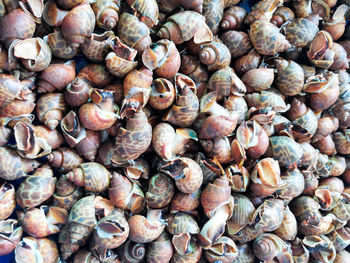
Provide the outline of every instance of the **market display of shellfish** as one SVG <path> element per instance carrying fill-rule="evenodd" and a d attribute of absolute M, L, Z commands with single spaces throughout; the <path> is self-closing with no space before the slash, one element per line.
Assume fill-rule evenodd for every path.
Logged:
<path fill-rule="evenodd" d="M 350 263 L 350 2 L 345 0 L 29 0 L 0 0 L 0 263 L 205 263 Z"/>

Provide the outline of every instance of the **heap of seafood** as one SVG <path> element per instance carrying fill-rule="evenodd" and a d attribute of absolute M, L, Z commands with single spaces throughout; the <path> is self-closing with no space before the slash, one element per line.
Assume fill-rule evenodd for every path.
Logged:
<path fill-rule="evenodd" d="M 235 0 L 0 0 L 0 255 L 13 253 L 16 263 L 139 263 L 194 263 L 198 262 L 247 263 L 259 262 L 274 263 L 349 263 L 350 225 L 350 27 L 345 24 L 350 15 L 350 0 L 260 0 L 247 11 Z"/>

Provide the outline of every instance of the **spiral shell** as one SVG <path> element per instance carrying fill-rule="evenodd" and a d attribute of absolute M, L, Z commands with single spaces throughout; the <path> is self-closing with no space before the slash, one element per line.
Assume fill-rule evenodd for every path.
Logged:
<path fill-rule="evenodd" d="M 51 197 L 54 192 L 55 188 L 55 184 L 57 179 L 53 177 L 53 171 L 47 166 L 42 166 L 36 170 L 34 174 L 25 178 L 20 185 L 17 190 L 16 195 L 16 200 L 19 205 L 24 208 L 33 208 L 38 205 L 42 203 Z"/>
<path fill-rule="evenodd" d="M 146 24 L 141 21 L 135 16 L 124 12 L 120 17 L 118 24 L 118 35 L 123 42 L 130 47 L 135 49 L 140 52 L 142 52 L 152 43 L 151 39 L 149 35 L 150 33 L 149 29 Z"/>
<path fill-rule="evenodd" d="M 221 43 L 213 41 L 207 44 L 202 45 L 199 54 L 200 61 L 208 66 L 208 70 L 216 70 L 224 68 L 230 65 L 231 60 L 231 56 L 230 51 L 227 47 L 227 46 Z"/>
<path fill-rule="evenodd" d="M 63 36 L 70 42 L 72 46 L 78 46 L 84 42 L 86 37 L 90 36 L 94 29 L 96 21 L 95 16 L 90 4 L 86 3 L 81 3 L 73 8 L 63 19 L 61 27 Z"/>
<path fill-rule="evenodd" d="M 12 213 L 14 210 L 16 205 L 15 194 L 15 190 L 13 185 L 4 181 L 5 182 L 1 182 L 0 187 L 0 220 L 4 220 L 8 218 Z"/>
<path fill-rule="evenodd" d="M 147 206 L 150 208 L 163 208 L 168 205 L 171 201 L 174 194 L 174 190 L 175 190 L 174 184 L 170 178 L 164 175 L 160 174 L 156 174 L 150 179 L 149 184 L 148 190 L 146 193 L 146 198 Z"/>
<path fill-rule="evenodd" d="M 19 226 L 18 221 L 14 219 L 10 219 L 6 220 L 0 221 L 0 255 L 2 256 L 10 253 L 14 250 L 16 246 L 20 241 L 22 237 L 23 231 L 21 226 Z"/>
<path fill-rule="evenodd" d="M 166 23 L 160 29 L 157 34 L 161 38 L 168 39 L 172 41 L 176 44 L 180 44 L 193 38 L 194 38 L 194 43 L 199 44 L 212 41 L 213 35 L 209 27 L 205 22 L 205 17 L 193 11 L 183 11 L 175 14 L 169 17 Z"/>
<path fill-rule="evenodd" d="M 110 185 L 109 192 L 109 198 L 114 205 L 118 208 L 129 210 L 134 214 L 138 213 L 144 208 L 145 202 L 145 197 L 143 192 L 141 188 L 136 183 L 131 181 L 127 178 L 117 173 L 113 173 Z"/>
<path fill-rule="evenodd" d="M 130 218 L 128 222 L 130 229 L 129 239 L 135 242 L 142 243 L 147 243 L 152 241 L 159 237 L 164 230 L 165 226 L 161 217 L 162 210 L 147 210 L 147 218 L 143 216 L 139 215 L 135 215 Z"/>
<path fill-rule="evenodd" d="M 292 47 L 285 37 L 281 34 L 276 26 L 267 21 L 263 20 L 257 20 L 251 25 L 251 29 L 249 33 L 250 38 L 257 52 L 263 55 L 274 55 L 280 52 L 282 52 Z"/>
<path fill-rule="evenodd" d="M 62 208 L 58 207 L 50 206 L 52 207 L 46 206 L 42 206 L 39 208 L 32 208 L 24 212 L 18 212 L 18 216 L 19 220 L 23 227 L 23 230 L 29 234 L 34 237 L 45 237 L 52 234 L 58 233 L 60 230 L 60 225 L 64 224 L 68 216 L 67 211 Z"/>
<path fill-rule="evenodd" d="M 203 174 L 201 169 L 197 162 L 193 160 L 186 157 L 181 157 L 163 166 L 160 171 L 175 179 L 176 186 L 181 192 L 186 193 L 192 193 L 199 189 L 202 183 L 203 179 Z"/>
<path fill-rule="evenodd" d="M 193 124 L 197 116 L 198 116 L 199 104 L 198 98 L 193 90 L 195 90 L 195 84 L 192 79 L 186 76 L 178 73 L 175 77 L 175 85 L 178 92 L 175 101 L 175 103 L 165 115 L 162 119 L 169 122 L 172 124 L 177 125 L 181 127 L 185 127 Z"/>
<path fill-rule="evenodd" d="M 95 192 L 102 192 L 108 188 L 111 175 L 109 171 L 102 165 L 98 163 L 94 162 L 90 162 L 86 163 L 79 164 L 79 167 L 75 168 L 67 174 L 65 175 L 69 180 L 73 182 L 77 185 L 83 187 L 88 191 Z"/>
<path fill-rule="evenodd" d="M 150 243 L 147 253 L 147 263 L 164 263 L 169 262 L 173 255 L 173 249 L 171 241 L 169 235 L 166 231 L 163 231 L 162 233 L 157 239 Z"/>
<path fill-rule="evenodd" d="M 124 163 L 129 160 L 133 160 L 139 157 L 143 153 L 145 152 L 151 143 L 152 135 L 152 128 L 148 121 L 146 116 L 143 110 L 139 110 L 132 117 L 128 119 L 125 128 L 121 127 L 118 132 L 115 142 L 115 154 L 112 158 L 112 161 L 116 163 Z M 134 140 L 131 138 L 143 138 L 140 140 Z"/>
<path fill-rule="evenodd" d="M 93 231 L 93 248 L 97 250 L 99 254 L 103 254 L 106 249 L 113 249 L 118 247 L 125 242 L 128 236 L 129 232 L 129 226 L 125 218 L 123 210 L 118 209 L 114 209 L 108 216 L 104 217 L 100 220 L 96 224 Z"/>

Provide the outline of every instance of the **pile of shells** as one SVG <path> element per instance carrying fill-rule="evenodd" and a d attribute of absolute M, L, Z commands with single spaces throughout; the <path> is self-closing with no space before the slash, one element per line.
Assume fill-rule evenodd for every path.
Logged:
<path fill-rule="evenodd" d="M 277 263 L 349 263 L 350 225 L 350 26 L 346 26 L 346 19 L 350 16 L 348 0 L 262 0 L 254 4 L 248 12 L 239 5 L 238 0 L 13 0 L 0 0 L 0 255 L 13 253 L 16 263 L 109 263 L 114 262 L 137 263 L 195 262 L 250 263 L 256 262 Z"/>

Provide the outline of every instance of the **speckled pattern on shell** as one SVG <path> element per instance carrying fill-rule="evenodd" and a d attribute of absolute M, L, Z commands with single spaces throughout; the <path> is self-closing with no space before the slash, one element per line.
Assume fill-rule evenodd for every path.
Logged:
<path fill-rule="evenodd" d="M 94 202 L 95 196 L 93 195 L 89 195 L 91 196 L 84 197 L 75 203 L 69 215 L 69 223 L 78 223 L 85 226 L 89 227 L 93 227 L 97 222 L 95 216 L 95 211 Z"/>
<path fill-rule="evenodd" d="M 104 26 L 102 19 L 103 18 L 103 14 L 107 12 L 109 10 L 114 10 L 118 13 L 119 13 L 120 7 L 120 1 L 118 0 L 97 0 L 96 2 L 91 5 L 93 10 L 96 17 L 96 21 L 98 26 Z"/>
<path fill-rule="evenodd" d="M 191 125 L 195 120 L 198 115 L 199 107 L 199 102 L 198 98 L 194 92 L 187 86 L 184 86 L 176 96 L 175 102 L 168 113 L 166 118 L 164 120 L 181 127 L 185 127 Z"/>
<path fill-rule="evenodd" d="M 168 223 L 167 228 L 168 232 L 174 235 L 180 234 L 184 233 L 197 234 L 201 231 L 200 230 L 195 219 L 190 215 L 185 213 L 179 212 L 174 215 L 171 215 L 171 218 L 168 218 Z"/>
<path fill-rule="evenodd" d="M 298 18 L 289 23 L 285 28 L 285 34 L 286 38 L 290 43 L 292 45 L 296 47 L 304 47 L 311 43 L 311 42 L 315 37 L 319 30 L 317 26 L 312 22 L 309 20 L 305 18 Z"/>
<path fill-rule="evenodd" d="M 150 33 L 149 29 L 146 24 L 142 23 L 144 22 L 139 21 L 137 17 L 130 14 L 124 12 L 120 17 L 120 19 L 118 23 L 118 35 L 122 41 L 130 47 L 135 47 L 135 45 L 145 37 L 149 35 Z"/>
<path fill-rule="evenodd" d="M 48 35 L 47 36 L 47 43 L 50 47 L 53 55 L 56 57 L 63 59 L 72 59 L 78 52 L 79 48 L 77 47 L 72 47 L 70 43 L 64 38 L 61 32 L 62 31 L 57 31 Z"/>
<path fill-rule="evenodd" d="M 93 162 L 87 162 L 89 163 L 84 163 L 80 165 L 81 169 L 82 169 L 84 174 L 85 188 L 88 191 L 94 191 L 101 192 L 107 189 L 108 188 L 111 174 L 110 173 L 103 165 Z"/>
<path fill-rule="evenodd" d="M 239 31 L 230 30 L 230 31 L 225 32 L 220 38 L 230 51 L 232 58 L 238 58 L 247 53 L 251 50 L 253 46 L 247 33 Z"/>
<path fill-rule="evenodd" d="M 16 195 L 17 204 L 24 208 L 31 208 L 36 206 L 47 200 L 47 199 L 51 197 L 55 189 L 56 178 L 52 177 L 37 176 L 33 175 L 35 176 L 30 176 L 24 179 L 24 180 L 20 185 L 17 190 Z"/>
<path fill-rule="evenodd" d="M 275 80 L 275 84 L 280 91 L 285 95 L 290 96 L 294 96 L 300 93 L 303 87 L 304 81 L 304 72 L 302 68 L 296 62 L 292 61 L 280 60 L 277 66 L 277 76 Z"/>
<path fill-rule="evenodd" d="M 141 15 L 146 17 L 150 19 L 154 24 L 157 24 L 158 22 L 159 9 L 156 0 L 129 0 L 128 3 L 132 2 L 131 7 L 135 8 Z"/>
<path fill-rule="evenodd" d="M 285 210 L 284 201 L 280 199 L 266 199 L 263 204 L 262 203 L 258 209 L 257 207 L 254 217 L 259 213 L 258 220 L 255 225 L 255 229 L 260 230 L 266 232 L 274 231 L 275 230 L 279 227 L 282 222 L 284 215 Z"/>
<path fill-rule="evenodd" d="M 156 174 L 151 179 L 150 178 L 148 191 L 146 193 L 146 201 L 149 208 L 162 208 L 168 205 L 171 201 L 174 194 L 175 188 L 173 181 L 171 178 L 165 175 L 161 174 Z"/>
<path fill-rule="evenodd" d="M 274 157 L 276 159 L 279 161 L 280 165 L 290 165 L 294 163 L 299 161 L 302 157 L 303 153 L 302 149 L 299 144 L 298 145 L 295 141 L 288 137 L 282 136 L 272 136 L 274 137 L 270 137 L 270 142 L 271 144 Z"/>
<path fill-rule="evenodd" d="M 24 170 L 23 169 L 22 158 L 13 150 L 11 150 L 5 147 L 0 147 L 0 171 L 2 171 L 0 174 L 0 178 L 7 180 L 16 180 L 26 175 Z"/>
<path fill-rule="evenodd" d="M 223 15 L 224 7 L 224 1 L 222 0 L 204 0 L 203 3 L 203 8 L 202 13 L 205 18 L 207 24 L 213 33 L 213 34 L 217 34 L 219 30 L 219 24 L 222 19 Z"/>
<path fill-rule="evenodd" d="M 120 128 L 116 138 L 115 145 L 116 153 L 126 160 L 131 160 L 135 159 L 145 152 L 150 145 L 152 137 L 152 128 L 148 121 L 146 116 L 142 109 L 134 114 L 134 116 L 128 119 L 125 129 L 124 127 Z"/>
<path fill-rule="evenodd" d="M 64 102 L 64 94 L 60 93 L 49 93 L 40 97 L 40 98 L 37 102 L 36 106 L 36 110 L 39 120 L 45 123 L 49 120 L 50 120 L 49 115 L 53 114 L 54 110 L 56 113 L 58 118 L 60 118 L 56 120 L 61 120 L 63 117 L 63 113 L 66 109 L 66 105 Z"/>
<path fill-rule="evenodd" d="M 63 36 L 70 42 L 73 43 L 81 44 L 84 42 L 85 38 L 90 36 L 94 29 L 96 21 L 95 16 L 90 4 L 87 3 L 83 3 L 70 10 L 70 11 L 65 17 L 62 22 L 61 28 Z M 75 25 L 76 26 L 72 26 L 72 24 Z"/>
<path fill-rule="evenodd" d="M 279 33 L 279 29 L 274 25 L 264 20 L 256 20 L 251 26 L 249 33 L 251 40 L 255 48 L 260 54 L 265 55 L 274 55 L 278 53 L 286 50 L 291 47 L 289 43 L 281 33 Z"/>
<path fill-rule="evenodd" d="M 317 129 L 318 124 L 317 123 L 317 118 L 313 111 L 310 109 L 308 109 L 306 113 L 302 116 L 298 118 L 293 121 L 293 124 L 296 124 L 303 128 L 312 135 L 314 135 Z"/>
<path fill-rule="evenodd" d="M 213 36 L 205 21 L 205 17 L 198 13 L 193 11 L 183 11 L 175 14 L 169 17 L 167 21 L 162 27 L 168 28 L 168 23 L 175 23 L 180 31 L 183 41 L 187 41 L 194 37 L 199 39 L 201 43 L 211 41 Z M 174 39 L 173 41 L 177 44 L 179 44 Z M 209 35 L 205 35 L 207 32 Z M 170 35 L 170 41 L 172 38 Z"/>

